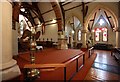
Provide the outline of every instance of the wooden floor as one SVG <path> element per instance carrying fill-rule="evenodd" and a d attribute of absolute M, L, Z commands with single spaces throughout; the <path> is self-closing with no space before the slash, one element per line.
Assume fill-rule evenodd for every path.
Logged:
<path fill-rule="evenodd" d="M 101 81 L 110 80 L 115 80 L 119 82 L 120 82 L 120 65 L 115 59 L 112 55 L 111 57 L 111 52 L 110 51 L 96 50 L 94 51 L 97 53 L 97 57 L 96 58 L 93 65 L 89 71 L 86 77 L 85 76 L 85 80 L 103 80 Z"/>

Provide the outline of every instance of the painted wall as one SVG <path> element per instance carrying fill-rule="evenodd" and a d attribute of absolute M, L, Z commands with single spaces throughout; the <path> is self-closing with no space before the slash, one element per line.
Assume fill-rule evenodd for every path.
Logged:
<path fill-rule="evenodd" d="M 45 34 L 41 35 L 39 39 L 41 40 L 39 41 L 43 41 L 43 37 L 45 42 L 46 40 L 47 42 L 47 37 L 49 41 L 50 40 L 51 40 L 52 37 L 52 41 L 57 42 L 58 40 L 58 25 L 56 24 L 52 24 L 50 25 L 46 25 L 45 28 Z M 38 4 L 39 8 L 41 11 L 41 13 L 43 13 L 49 10 L 53 9 L 51 3 L 47 2 L 42 2 Z M 44 21 L 48 21 L 50 22 L 46 22 L 45 24 L 49 24 L 53 21 L 49 21 L 50 20 L 56 19 L 56 17 L 54 11 L 55 10 L 51 11 L 42 15 L 44 19 Z"/>
<path fill-rule="evenodd" d="M 58 28 L 57 24 L 53 24 L 51 25 L 46 26 L 45 31 L 45 35 L 44 33 L 41 37 L 40 35 L 40 39 L 42 42 L 44 37 L 44 41 L 47 41 L 47 37 L 50 42 L 51 39 L 51 37 L 53 42 L 57 42 L 58 40 Z"/>

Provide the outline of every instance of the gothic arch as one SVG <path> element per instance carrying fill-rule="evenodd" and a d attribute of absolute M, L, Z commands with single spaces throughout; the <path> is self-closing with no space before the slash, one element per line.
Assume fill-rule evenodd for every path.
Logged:
<path fill-rule="evenodd" d="M 66 25 L 65 25 L 65 31 L 68 37 L 71 37 L 73 40 L 70 40 L 75 42 L 78 43 L 78 42 L 82 42 L 82 39 L 78 40 L 78 32 L 80 30 L 82 32 L 82 29 L 83 29 L 82 24 L 79 18 L 78 18 L 78 16 L 75 15 L 70 15 L 69 17 L 68 16 L 66 21 Z M 71 19 L 73 19 L 73 17 L 75 17 L 75 20 L 79 21 L 79 23 L 78 22 L 74 29 L 72 27 L 70 24 Z M 73 23 L 73 20 L 72 20 L 72 23 Z M 82 38 L 82 35 L 81 35 L 81 38 Z M 76 46 L 76 44 L 73 45 Z M 69 28 L 70 26 L 71 28 Z M 74 33 L 72 31 L 74 31 Z M 68 29 L 67 29 L 68 28 Z M 69 30 L 68 30 L 69 29 Z M 71 29 L 71 30 L 70 29 Z M 69 39 L 69 38 L 68 38 Z"/>
<path fill-rule="evenodd" d="M 71 27 L 70 29 L 73 29 L 72 27 L 72 24 L 74 21 L 73 21 L 73 17 L 76 17 L 79 22 L 78 26 L 74 29 L 75 32 L 76 32 L 76 30 L 78 30 L 79 28 L 77 28 L 77 27 L 81 27 L 81 30 L 82 30 L 82 24 L 79 18 L 78 18 L 78 16 L 75 15 L 71 15 L 70 16 L 66 18 L 66 21 L 65 21 L 65 31 L 67 31 L 68 26 L 69 27 L 69 24 Z M 72 19 L 72 21 L 71 20 Z M 71 24 L 71 25 L 70 25 Z M 79 25 L 80 24 L 80 25 Z"/>
<path fill-rule="evenodd" d="M 85 29 L 87 29 L 89 22 L 91 19 L 91 18 L 95 12 L 96 12 L 100 9 L 101 9 L 110 13 L 112 18 L 113 18 L 114 28 L 117 29 L 118 27 L 118 20 L 114 12 L 109 8 L 105 6 L 102 6 L 98 5 L 90 14 L 86 19 L 85 24 Z"/>

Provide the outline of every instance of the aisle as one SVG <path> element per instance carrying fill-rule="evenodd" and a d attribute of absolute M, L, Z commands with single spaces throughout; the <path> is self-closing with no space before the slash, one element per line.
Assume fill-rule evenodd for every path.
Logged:
<path fill-rule="evenodd" d="M 89 71 L 89 72 L 86 77 L 85 80 L 103 80 L 101 81 L 110 80 L 120 80 L 120 65 L 118 64 L 113 56 L 111 56 L 111 52 L 109 51 L 95 50 L 95 51 L 97 54 L 97 56 L 94 63 L 93 64 L 93 65 Z"/>

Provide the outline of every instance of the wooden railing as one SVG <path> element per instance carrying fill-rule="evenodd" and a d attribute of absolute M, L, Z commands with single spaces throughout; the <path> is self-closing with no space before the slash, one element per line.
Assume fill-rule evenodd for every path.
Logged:
<path fill-rule="evenodd" d="M 50 68 L 61 67 L 65 67 L 65 65 L 63 64 L 27 64 L 23 67 L 26 68 L 39 68 L 37 69 Z"/>
<path fill-rule="evenodd" d="M 85 53 L 83 52 L 79 54 L 69 60 L 64 63 L 60 63 L 50 64 L 27 64 L 23 67 L 26 69 L 34 69 L 32 68 L 40 69 L 40 71 L 53 71 L 58 68 L 64 68 L 64 81 L 66 82 L 66 69 L 67 65 L 71 63 L 76 60 L 76 71 L 77 73 L 84 64 L 85 62 Z M 83 57 L 83 61 L 81 66 L 79 68 L 78 65 L 78 59 L 81 57 Z M 72 79 L 73 74 L 71 77 Z"/>
<path fill-rule="evenodd" d="M 88 57 L 89 59 L 90 57 L 94 52 L 94 47 L 92 47 L 88 49 L 89 56 Z"/>

